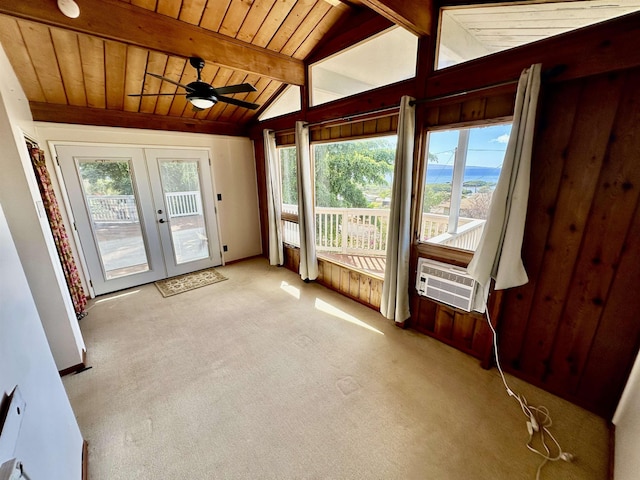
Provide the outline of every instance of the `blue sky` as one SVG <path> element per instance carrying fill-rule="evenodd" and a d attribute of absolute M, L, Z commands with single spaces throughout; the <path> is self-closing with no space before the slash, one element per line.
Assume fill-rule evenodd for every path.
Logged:
<path fill-rule="evenodd" d="M 466 166 L 475 166 L 498 167 L 502 164 L 511 128 L 511 124 L 503 124 L 477 128 L 472 128 L 470 134 Z M 454 152 L 458 142 L 458 130 L 448 130 L 446 131 L 431 131 L 429 137 L 429 152 L 436 154 L 440 165 L 453 165 L 454 159 Z"/>

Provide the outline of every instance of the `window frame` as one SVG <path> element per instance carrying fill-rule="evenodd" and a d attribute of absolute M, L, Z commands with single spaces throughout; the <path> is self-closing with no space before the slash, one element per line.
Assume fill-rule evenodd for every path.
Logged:
<path fill-rule="evenodd" d="M 408 31 L 405 32 L 415 36 L 416 44 L 416 53 L 413 58 L 414 62 L 412 75 L 408 77 L 394 80 L 390 82 L 356 91 L 346 95 L 342 95 L 337 98 L 329 100 L 319 101 L 314 96 L 315 91 L 313 69 L 325 62 L 328 62 L 341 55 L 345 54 L 389 33 L 403 28 L 397 25 L 393 25 L 378 32 L 337 51 L 320 58 L 314 58 L 307 66 L 307 70 L 308 86 L 306 94 L 306 98 L 309 108 L 317 108 L 335 102 L 346 99 L 392 85 L 415 79 L 418 75 L 419 63 L 420 37 Z"/>
<path fill-rule="evenodd" d="M 340 143 L 364 141 L 379 138 L 395 137 L 397 142 L 397 128 L 391 129 L 395 122 L 390 121 L 388 130 L 379 131 L 335 138 L 322 138 L 322 134 L 319 134 L 319 139 L 310 141 L 312 166 L 311 170 L 313 174 L 311 181 L 314 192 L 314 201 L 313 208 L 315 217 L 317 205 L 316 186 L 316 156 L 315 147 L 321 145 Z M 346 269 L 363 273 L 373 278 L 384 279 L 384 273 L 380 273 L 364 268 L 359 268 L 352 264 L 341 261 L 331 256 L 332 252 L 327 252 L 319 250 L 317 252 L 318 258 L 338 265 Z M 365 210 L 369 207 L 360 208 L 348 207 L 344 207 L 345 209 L 360 210 Z M 353 255 L 367 256 L 367 253 L 362 253 L 354 252 Z M 392 187 L 393 182 L 392 180 L 390 187 Z M 369 256 L 374 257 L 373 253 Z M 327 207 L 318 207 L 322 209 Z M 371 210 L 380 210 L 372 208 Z M 375 216 L 375 214 L 370 215 Z"/>
<path fill-rule="evenodd" d="M 472 121 L 458 122 L 436 125 L 428 125 L 421 129 L 420 147 L 418 160 L 419 164 L 416 172 L 420 180 L 417 182 L 416 195 L 418 201 L 414 202 L 414 209 L 413 244 L 419 257 L 425 257 L 457 266 L 466 268 L 473 257 L 474 252 L 460 248 L 431 243 L 421 240 L 423 205 L 425 191 L 428 159 L 429 133 L 440 131 L 468 129 L 513 123 L 513 116 L 506 117 L 497 117 Z"/>
<path fill-rule="evenodd" d="M 299 230 L 297 230 L 298 238 L 297 236 L 297 241 L 289 242 L 285 237 L 286 223 L 288 222 L 299 226 L 299 217 L 297 213 L 284 212 L 283 209 L 284 202 L 282 196 L 282 190 L 281 191 L 281 200 L 280 209 L 281 207 L 280 220 L 282 229 L 283 237 L 282 239 L 283 245 L 290 245 L 294 247 L 299 247 Z M 282 158 L 280 152 L 284 149 L 296 149 L 295 144 L 284 144 L 280 145 L 276 145 L 276 150 L 278 157 L 278 161 L 279 171 L 282 172 Z M 281 177 L 280 181 L 282 189 L 284 185 Z M 298 193 L 297 189 L 298 187 L 296 182 L 296 196 Z"/>

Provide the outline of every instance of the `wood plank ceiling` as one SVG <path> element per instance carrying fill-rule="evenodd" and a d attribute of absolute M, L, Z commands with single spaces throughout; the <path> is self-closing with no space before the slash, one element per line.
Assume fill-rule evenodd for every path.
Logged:
<path fill-rule="evenodd" d="M 124 126 L 144 126 L 155 129 L 154 118 L 162 128 L 227 133 L 235 133 L 260 112 L 220 102 L 205 111 L 194 112 L 184 95 L 151 97 L 128 97 L 136 93 L 176 93 L 184 89 L 145 74 L 149 72 L 165 76 L 183 84 L 196 80 L 196 71 L 188 62 L 188 56 L 197 55 L 206 60 L 201 79 L 217 87 L 246 82 L 256 86 L 257 92 L 228 95 L 264 106 L 286 84 L 304 84 L 304 60 L 319 44 L 326 35 L 363 7 L 357 2 L 344 3 L 324 0 L 104 0 L 77 0 L 81 10 L 80 18 L 70 19 L 59 13 L 54 0 L 36 0 L 0 6 L 0 41 L 30 102 L 35 119 L 49 120 L 52 115 L 72 123 L 107 124 L 120 123 Z"/>

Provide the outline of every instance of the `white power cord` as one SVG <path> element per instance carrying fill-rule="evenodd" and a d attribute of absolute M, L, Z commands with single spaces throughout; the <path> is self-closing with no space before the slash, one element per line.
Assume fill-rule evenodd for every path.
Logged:
<path fill-rule="evenodd" d="M 526 424 L 529 436 L 526 446 L 531 451 L 542 457 L 543 461 L 539 466 L 536 473 L 536 480 L 540 480 L 542 468 L 549 462 L 553 462 L 561 460 L 569 462 L 574 461 L 574 456 L 570 453 L 563 451 L 559 443 L 549 430 L 552 425 L 552 421 L 548 409 L 544 406 L 535 407 L 528 404 L 525 397 L 516 393 L 509 387 L 500 363 L 498 348 L 498 342 L 497 333 L 491 322 L 488 307 L 485 302 L 485 310 L 487 321 L 493 335 L 493 342 L 496 365 L 501 377 L 503 383 L 509 396 L 513 397 L 519 404 L 525 416 L 528 418 Z M 536 437 L 539 437 L 541 443 L 544 449 L 544 452 L 531 445 Z M 555 446 L 558 454 L 552 455 L 550 447 L 548 443 L 549 438 L 552 442 L 551 447 Z"/>

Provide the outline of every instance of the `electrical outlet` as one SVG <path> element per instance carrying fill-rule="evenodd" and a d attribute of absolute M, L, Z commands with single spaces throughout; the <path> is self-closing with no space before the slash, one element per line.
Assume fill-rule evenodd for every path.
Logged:
<path fill-rule="evenodd" d="M 218 201 L 222 201 L 222 196 L 221 194 L 217 194 L 217 199 Z"/>
<path fill-rule="evenodd" d="M 223 245 L 223 251 L 226 252 L 228 251 L 228 249 L 227 245 Z"/>

